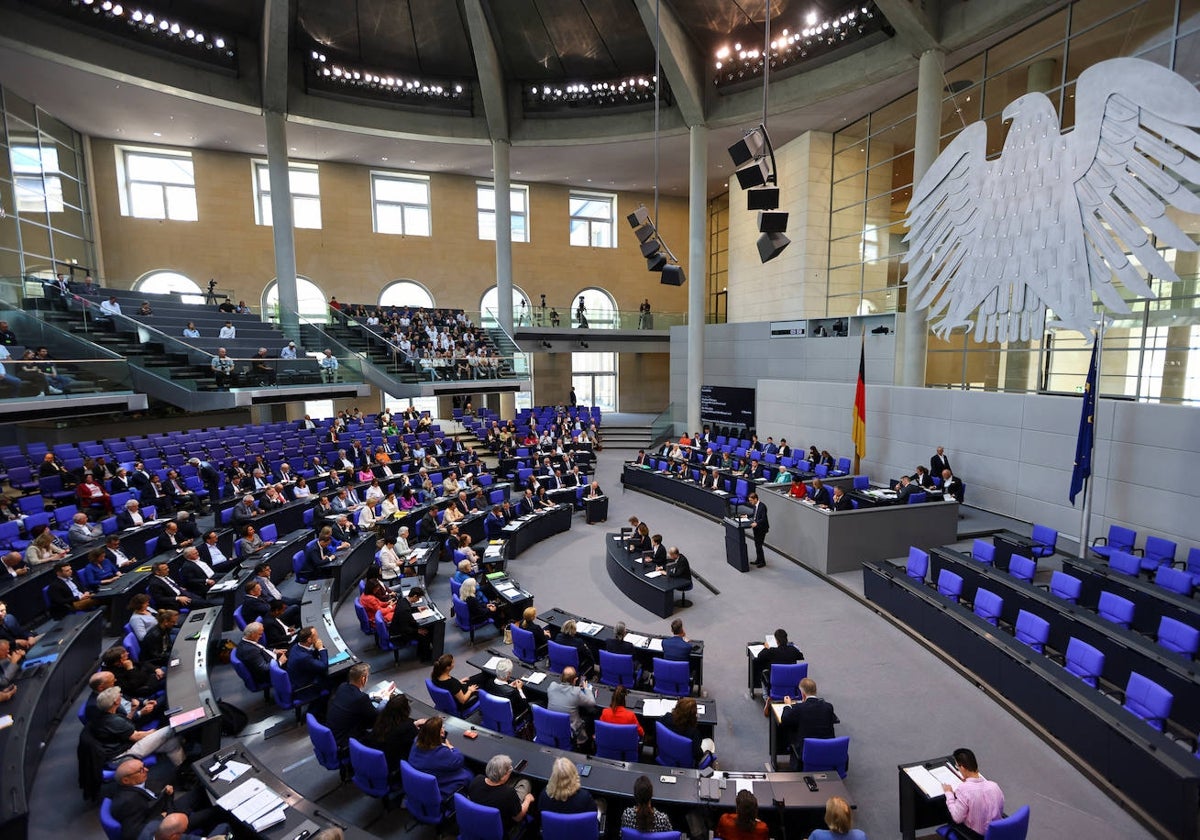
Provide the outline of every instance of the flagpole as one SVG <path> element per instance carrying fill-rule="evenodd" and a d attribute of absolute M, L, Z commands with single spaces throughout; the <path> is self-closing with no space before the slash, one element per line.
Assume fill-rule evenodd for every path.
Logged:
<path fill-rule="evenodd" d="M 1091 437 L 1088 461 L 1092 466 L 1088 476 L 1084 481 L 1083 491 L 1084 495 L 1084 502 L 1082 506 L 1078 555 L 1082 559 L 1086 559 L 1088 544 L 1092 506 L 1092 495 L 1090 491 L 1091 475 L 1095 471 L 1091 456 L 1095 453 L 1096 423 L 1099 413 L 1101 374 L 1101 365 L 1105 324 L 1105 317 L 1102 311 L 1096 335 L 1095 372 L 1095 382 L 1096 392 L 1094 396 Z"/>

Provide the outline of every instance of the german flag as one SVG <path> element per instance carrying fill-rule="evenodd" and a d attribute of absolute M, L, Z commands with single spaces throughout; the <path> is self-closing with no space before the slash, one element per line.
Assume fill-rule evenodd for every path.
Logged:
<path fill-rule="evenodd" d="M 858 474 L 860 470 L 860 460 L 866 453 L 866 413 L 865 390 L 865 326 L 862 335 L 862 343 L 860 349 L 860 359 L 853 411 L 852 437 L 855 448 L 855 455 L 853 467 L 853 473 Z"/>

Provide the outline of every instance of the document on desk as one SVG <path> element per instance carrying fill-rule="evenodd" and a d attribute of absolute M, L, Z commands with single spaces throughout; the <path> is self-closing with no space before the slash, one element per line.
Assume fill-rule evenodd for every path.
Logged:
<path fill-rule="evenodd" d="M 494 671 L 499 663 L 504 657 L 496 656 L 491 656 L 483 666 L 483 670 L 490 671 Z"/>
<path fill-rule="evenodd" d="M 238 579 L 231 579 L 215 583 L 209 590 L 209 594 L 214 593 L 219 593 L 231 590 L 238 586 Z"/>
<path fill-rule="evenodd" d="M 656 570 L 651 572 L 650 572 L 645 575 L 646 578 L 654 578 L 659 577 L 665 575 L 665 572 L 661 570 Z"/>
<path fill-rule="evenodd" d="M 522 679 L 522 682 L 535 685 L 542 683 L 546 679 L 547 675 L 546 673 L 536 672 L 530 674 Z"/>
<path fill-rule="evenodd" d="M 649 639 L 648 648 L 650 651 L 663 652 L 663 639 L 657 637 Z"/>
<path fill-rule="evenodd" d="M 903 770 L 928 798 L 935 798 L 944 794 L 942 784 L 934 774 L 922 764 L 906 767 Z"/>
<path fill-rule="evenodd" d="M 232 782 L 244 774 L 247 770 L 251 769 L 251 765 L 240 762 L 230 760 L 226 764 L 225 768 L 217 775 L 216 779 L 221 781 Z"/>
<path fill-rule="evenodd" d="M 215 804 L 219 808 L 231 812 L 236 808 L 266 789 L 265 783 L 261 779 L 252 778 L 233 788 L 218 799 Z"/>
<path fill-rule="evenodd" d="M 649 717 L 661 717 L 671 713 L 678 702 L 674 699 L 658 698 L 645 698 L 642 704 L 642 714 Z"/>
<path fill-rule="evenodd" d="M 628 632 L 625 637 L 628 642 L 636 647 L 647 647 L 649 642 L 649 638 L 636 633 Z"/>
<path fill-rule="evenodd" d="M 594 635 L 603 629 L 603 625 L 597 623 L 582 621 L 577 621 L 577 632 L 587 635 Z"/>
<path fill-rule="evenodd" d="M 414 619 L 419 622 L 430 618 L 434 616 L 433 611 L 427 608 L 423 608 L 413 613 Z"/>
<path fill-rule="evenodd" d="M 347 650 L 343 649 L 328 658 L 328 664 L 333 665 L 348 659 L 351 657 L 351 653 Z"/>

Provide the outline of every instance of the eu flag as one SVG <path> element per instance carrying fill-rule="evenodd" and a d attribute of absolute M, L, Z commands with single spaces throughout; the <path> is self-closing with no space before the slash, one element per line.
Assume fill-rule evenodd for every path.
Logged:
<path fill-rule="evenodd" d="M 1069 495 L 1070 503 L 1074 505 L 1076 496 L 1083 490 L 1084 484 L 1091 474 L 1091 464 L 1094 436 L 1094 419 L 1098 386 L 1098 354 L 1100 342 L 1098 336 L 1094 342 L 1083 396 L 1074 465 Z"/>

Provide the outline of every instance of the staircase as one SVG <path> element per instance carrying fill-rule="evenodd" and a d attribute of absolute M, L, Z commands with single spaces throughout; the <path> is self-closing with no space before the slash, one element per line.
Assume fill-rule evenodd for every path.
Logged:
<path fill-rule="evenodd" d="M 617 412 L 603 415 L 600 431 L 605 449 L 631 449 L 635 450 L 649 447 L 652 442 L 652 425 L 656 415 L 648 414 L 632 414 Z"/>

